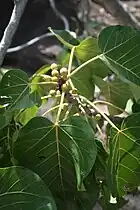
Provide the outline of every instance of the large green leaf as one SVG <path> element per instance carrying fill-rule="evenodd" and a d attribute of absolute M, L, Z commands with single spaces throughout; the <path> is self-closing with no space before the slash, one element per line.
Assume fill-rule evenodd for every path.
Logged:
<path fill-rule="evenodd" d="M 99 185 L 96 180 L 95 173 L 95 172 L 92 168 L 92 170 L 88 176 L 86 178 L 84 182 L 85 187 L 86 191 L 82 192 L 78 192 L 76 197 L 79 207 L 80 210 L 92 210 L 97 201 L 98 201 L 99 197 Z"/>
<path fill-rule="evenodd" d="M 66 209 L 67 210 L 79 210 L 78 204 L 76 199 L 75 198 L 75 192 L 74 194 L 67 191 L 68 192 L 64 192 L 66 193 L 66 198 L 63 198 L 63 194 L 61 191 L 55 198 L 55 199 L 57 207 L 58 210 Z"/>
<path fill-rule="evenodd" d="M 94 60 L 96 61 L 91 62 L 87 65 L 81 69 L 71 77 L 73 82 L 75 86 L 78 90 L 78 92 L 89 99 L 92 99 L 94 94 L 94 84 L 92 79 L 92 75 L 96 75 L 103 78 L 108 75 L 109 70 L 107 66 L 99 59 Z M 79 66 L 80 65 L 85 62 L 101 53 L 97 43 L 97 39 L 92 37 L 88 37 L 88 38 L 82 41 L 75 49 L 75 53 L 76 57 L 79 62 Z"/>
<path fill-rule="evenodd" d="M 12 118 L 12 113 L 8 112 L 7 114 L 4 110 L 4 112 L 0 112 L 0 131 L 2 129 L 9 124 Z"/>
<path fill-rule="evenodd" d="M 50 27 L 49 29 L 56 37 L 59 41 L 67 47 L 71 49 L 72 47 L 78 45 L 79 43 L 79 42 L 73 35 L 70 31 L 62 30 L 52 30 Z"/>
<path fill-rule="evenodd" d="M 35 73 L 31 78 L 31 88 L 33 92 L 36 91 L 41 94 L 42 94 L 42 90 L 39 84 L 37 83 L 41 82 L 42 77 L 40 76 L 46 74 L 50 71 L 51 66 L 49 65 L 45 65 L 43 66 L 35 72 Z"/>
<path fill-rule="evenodd" d="M 84 182 L 85 187 L 85 191 L 81 192 L 72 193 L 68 192 L 66 192 L 66 199 L 63 199 L 62 197 L 62 193 L 59 193 L 57 196 L 56 201 L 58 209 L 59 210 L 63 209 L 70 210 L 92 210 L 97 201 L 98 201 L 99 197 L 99 186 L 97 183 L 95 176 L 94 170 L 92 170 L 88 176 L 86 178 Z"/>
<path fill-rule="evenodd" d="M 12 120 L 13 114 L 14 113 L 6 111 L 6 107 L 2 107 L 4 108 L 0 108 L 0 130 L 5 127 L 5 126 L 9 124 L 9 122 Z"/>
<path fill-rule="evenodd" d="M 126 191 L 130 191 L 134 189 L 138 186 L 140 185 L 140 132 L 139 134 L 140 126 L 140 113 L 138 113 L 130 116 L 125 119 L 122 124 L 120 132 L 116 132 L 114 129 L 111 133 L 110 146 L 110 152 L 108 162 L 108 169 L 107 169 L 109 185 L 112 193 L 116 196 L 117 194 L 117 189 L 118 191 L 120 196 L 125 195 Z"/>
<path fill-rule="evenodd" d="M 118 75 L 125 79 L 134 83 L 137 85 L 140 85 L 140 41 L 139 43 L 140 37 L 140 33 L 139 31 L 126 26 L 110 26 L 106 28 L 100 33 L 98 40 L 98 43 L 102 53 L 101 57 L 100 57 L 107 66 Z"/>
<path fill-rule="evenodd" d="M 29 94 L 29 86 L 28 75 L 24 72 L 20 70 L 11 70 L 4 74 L 4 75 L 1 81 L 0 86 L 0 98 L 7 97 L 9 99 L 7 109 L 8 111 L 11 110 L 16 107 L 16 106 L 25 96 Z M 24 102 L 23 105 L 24 107 Z"/>
<path fill-rule="evenodd" d="M 2 78 L 7 71 L 12 70 L 7 68 L 5 68 L 7 69 L 3 68 L 0 68 L 0 82 Z"/>
<path fill-rule="evenodd" d="M 112 203 L 110 199 L 110 192 L 108 186 L 105 184 L 103 184 L 102 187 L 102 196 L 101 196 L 99 201 L 98 202 L 101 206 L 103 210 L 120 210 L 128 201 L 126 200 L 122 197 L 118 198 L 117 203 Z"/>
<path fill-rule="evenodd" d="M 85 62 L 94 57 L 102 53 L 99 47 L 98 46 L 98 42 L 97 38 L 89 37 L 84 40 L 77 46 L 76 46 L 75 50 L 75 54 L 78 60 L 82 62 L 81 63 Z M 95 74 L 95 75 L 100 77 L 103 78 L 107 76 L 109 72 L 109 68 L 101 61 L 103 60 L 97 59 L 92 62 L 91 62 L 85 67 L 84 68 L 87 74 L 87 71 L 91 71 L 92 75 Z M 90 75 L 91 77 L 91 74 Z"/>
<path fill-rule="evenodd" d="M 117 108 L 121 108 L 123 110 L 125 109 L 127 102 L 130 98 L 133 98 L 133 96 L 130 89 L 129 85 L 120 80 L 118 77 L 114 80 L 111 82 L 104 81 L 104 80 L 96 76 L 94 76 L 93 79 L 96 85 L 100 88 L 101 92 L 101 94 L 105 97 L 107 102 L 109 102 L 117 107 L 108 106 L 108 107 L 110 114 L 119 114 L 124 112 Z"/>
<path fill-rule="evenodd" d="M 21 123 L 23 125 L 27 124 L 27 122 L 31 120 L 33 117 L 37 116 L 38 108 L 37 106 L 34 106 L 30 108 L 27 108 L 21 112 L 17 114 L 17 116 L 15 118 L 16 121 Z"/>
<path fill-rule="evenodd" d="M 8 126 L 4 128 L 5 129 L 0 130 L 0 167 L 4 167 L 11 166 L 11 158 L 10 153 L 9 151 L 11 150 L 8 140 L 9 140 L 8 137 L 11 138 L 7 135 L 9 134 L 8 132 L 11 128 L 13 126 Z"/>
<path fill-rule="evenodd" d="M 91 70 L 92 69 L 86 69 L 84 68 L 82 69 L 71 77 L 72 81 L 74 85 L 77 89 L 79 94 L 84 96 L 88 98 L 88 99 L 92 99 L 94 95 L 94 89 L 95 89 L 91 75 L 92 75 Z"/>
<path fill-rule="evenodd" d="M 95 164 L 95 168 L 96 178 L 101 181 L 104 181 L 106 176 L 106 163 L 108 156 L 108 154 L 106 150 L 105 151 L 105 147 L 104 142 L 98 139 L 96 139 L 97 148 L 98 152 Z"/>
<path fill-rule="evenodd" d="M 53 192 L 71 190 L 76 190 L 76 177 L 77 179 L 77 186 L 79 190 L 84 186 L 82 184 L 84 179 L 89 173 L 93 166 L 96 158 L 97 149 L 95 144 L 93 130 L 84 118 L 77 116 L 71 117 L 67 120 L 63 122 L 58 126 L 56 126 L 46 119 L 47 118 L 39 117 L 34 118 L 24 127 L 23 127 L 19 133 L 19 137 L 15 143 L 14 150 L 14 157 L 23 165 L 31 169 L 40 175 L 42 179 L 46 182 L 48 186 Z"/>
<path fill-rule="evenodd" d="M 17 167 L 13 166 L 13 167 L 4 168 L 0 168 L 0 209 L 5 210 L 11 210 L 9 209 L 16 210 L 20 210 L 18 209 L 27 210 L 32 209 L 36 210 L 40 209 L 45 210 L 56 210 L 56 206 L 54 202 L 50 192 L 38 175 L 29 170 L 22 167 Z"/>
<path fill-rule="evenodd" d="M 140 86 L 135 85 L 134 83 L 130 83 L 129 85 L 129 89 L 130 89 L 133 95 L 133 97 L 137 102 L 140 98 Z"/>

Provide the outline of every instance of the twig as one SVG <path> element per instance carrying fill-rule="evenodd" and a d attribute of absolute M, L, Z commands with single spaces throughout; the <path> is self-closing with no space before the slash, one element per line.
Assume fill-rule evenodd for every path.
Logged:
<path fill-rule="evenodd" d="M 45 33 L 32 39 L 25 43 L 17 46 L 16 47 L 12 47 L 7 50 L 7 53 L 10 53 L 19 51 L 31 46 L 40 41 L 43 39 L 54 36 L 54 34 L 48 32 L 46 33 Z M 59 13 L 61 12 L 57 10 L 54 0 L 49 0 L 51 6 L 57 17 L 62 21 L 64 26 L 64 30 L 70 30 L 69 22 L 68 21 L 66 17 L 61 13 Z"/>
<path fill-rule="evenodd" d="M 71 72 L 69 76 L 70 77 L 76 73 L 84 67 L 90 63 L 100 58 L 101 55 L 98 55 L 94 57 L 85 62 L 79 66 L 73 71 L 72 70 L 72 74 Z"/>
<path fill-rule="evenodd" d="M 67 19 L 62 13 L 58 11 L 56 7 L 55 2 L 54 0 L 49 0 L 49 2 L 56 15 L 56 17 L 57 15 L 59 19 L 60 18 L 64 24 L 65 28 L 65 30 L 70 30 L 69 23 Z"/>
<path fill-rule="evenodd" d="M 28 1 L 29 0 L 14 0 L 14 8 L 9 22 L 4 32 L 2 39 L 0 43 L 0 66 L 2 65 L 5 55 L 7 51 L 7 50 L 11 44 L 13 37 L 15 33 L 20 22 L 20 20 L 25 8 Z"/>
<path fill-rule="evenodd" d="M 56 120 L 55 125 L 58 126 L 60 118 L 61 113 L 63 106 L 64 103 L 62 102 L 64 102 L 65 92 L 62 92 L 61 98 L 58 111 L 56 118 Z"/>
<path fill-rule="evenodd" d="M 69 63 L 68 68 L 68 82 L 73 90 L 74 88 L 75 90 L 75 88 L 70 77 L 69 78 L 72 68 L 72 64 L 74 55 L 75 47 L 73 47 L 71 51 Z"/>
<path fill-rule="evenodd" d="M 23 44 L 19 45 L 15 47 L 12 47 L 7 50 L 7 53 L 11 53 L 19 51 L 31 46 L 40 41 L 43 39 L 45 39 L 45 38 L 54 36 L 54 34 L 50 33 L 46 33 L 40 36 L 38 36 Z"/>
<path fill-rule="evenodd" d="M 95 104 L 93 105 L 99 104 L 103 104 L 109 106 L 111 106 L 120 111 L 123 113 L 127 114 L 128 115 L 130 114 L 123 109 L 109 102 L 100 100 L 98 100 L 93 102 Z"/>
<path fill-rule="evenodd" d="M 121 132 L 119 128 L 110 120 L 108 116 L 104 113 L 95 105 L 93 104 L 95 103 L 93 103 L 83 96 L 80 96 L 81 100 L 82 99 L 92 107 L 100 114 L 101 114 L 106 121 L 114 128 L 119 132 Z"/>

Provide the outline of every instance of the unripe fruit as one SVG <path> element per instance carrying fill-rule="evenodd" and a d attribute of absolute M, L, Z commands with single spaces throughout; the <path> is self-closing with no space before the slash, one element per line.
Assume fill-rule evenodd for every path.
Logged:
<path fill-rule="evenodd" d="M 59 76 L 59 72 L 55 69 L 53 70 L 52 70 L 51 74 L 54 78 L 54 76 L 58 77 Z"/>
<path fill-rule="evenodd" d="M 80 104 L 78 105 L 79 109 L 82 109 L 82 105 Z"/>
<path fill-rule="evenodd" d="M 58 65 L 54 63 L 52 64 L 51 65 L 51 69 L 53 70 L 58 68 Z"/>
<path fill-rule="evenodd" d="M 47 75 L 46 76 L 45 74 L 40 76 L 44 79 L 45 79 L 46 82 L 50 82 L 51 80 L 51 76 Z"/>
<path fill-rule="evenodd" d="M 55 96 L 56 92 L 55 90 L 50 90 L 49 93 L 49 95 L 54 96 Z"/>
<path fill-rule="evenodd" d="M 54 76 L 51 78 L 52 82 L 58 82 L 58 77 Z"/>
<path fill-rule="evenodd" d="M 66 92 L 68 90 L 68 86 L 65 82 L 65 84 L 63 84 L 61 88 L 63 92 Z"/>
<path fill-rule="evenodd" d="M 99 121 L 101 119 L 101 115 L 100 114 L 96 114 L 95 119 L 95 120 Z"/>
<path fill-rule="evenodd" d="M 49 94 L 47 97 L 50 98 L 53 96 Z"/>
<path fill-rule="evenodd" d="M 85 107 L 88 105 L 85 103 L 82 104 L 84 108 Z"/>
<path fill-rule="evenodd" d="M 64 68 L 64 67 L 60 69 L 60 72 L 61 76 L 66 77 L 68 73 L 68 72 L 67 68 Z"/>
<path fill-rule="evenodd" d="M 77 94 L 77 89 L 75 88 L 71 90 L 70 93 L 73 94 Z"/>
<path fill-rule="evenodd" d="M 60 97 L 61 95 L 61 93 L 58 89 L 56 92 L 56 97 Z"/>

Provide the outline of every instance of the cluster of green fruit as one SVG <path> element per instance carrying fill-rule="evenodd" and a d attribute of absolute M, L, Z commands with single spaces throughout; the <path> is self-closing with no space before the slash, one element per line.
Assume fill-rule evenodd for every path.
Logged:
<path fill-rule="evenodd" d="M 57 64 L 53 63 L 52 65 L 51 63 L 51 76 L 46 75 L 46 79 L 48 79 L 52 82 L 56 82 L 57 84 L 55 89 L 51 89 L 49 92 L 49 96 L 60 96 L 61 94 L 61 92 L 68 92 L 68 91 L 72 94 L 77 94 L 77 90 L 76 88 L 72 90 L 69 89 L 71 89 L 67 81 L 68 81 L 68 69 L 64 67 L 60 68 L 59 67 Z"/>

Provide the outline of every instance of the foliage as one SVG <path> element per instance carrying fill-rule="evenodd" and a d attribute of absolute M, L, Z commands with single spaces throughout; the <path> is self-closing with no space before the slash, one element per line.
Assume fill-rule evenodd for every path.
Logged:
<path fill-rule="evenodd" d="M 82 210 L 91 210 L 97 201 L 105 209 L 118 209 L 124 204 L 123 197 L 128 191 L 131 192 L 140 185 L 140 105 L 139 101 L 140 97 L 139 91 L 140 81 L 140 46 L 139 42 L 140 38 L 140 32 L 129 27 L 121 26 L 110 26 L 102 30 L 97 38 L 89 37 L 84 40 L 80 40 L 67 31 L 60 31 L 50 29 L 53 34 L 61 41 L 64 46 L 64 50 L 58 58 L 59 64 L 45 65 L 40 69 L 30 78 L 24 71 L 17 69 L 8 70 L 1 74 L 0 89 L 0 208 L 5 210 L 18 209 L 30 209 L 59 210 L 63 209 Z M 109 113 L 104 113 L 99 105 L 107 107 Z M 108 123 L 104 132 L 102 127 L 106 121 Z M 116 203 L 111 203 L 111 197 L 116 198 Z M 97 86 L 99 91 L 97 96 Z"/>

